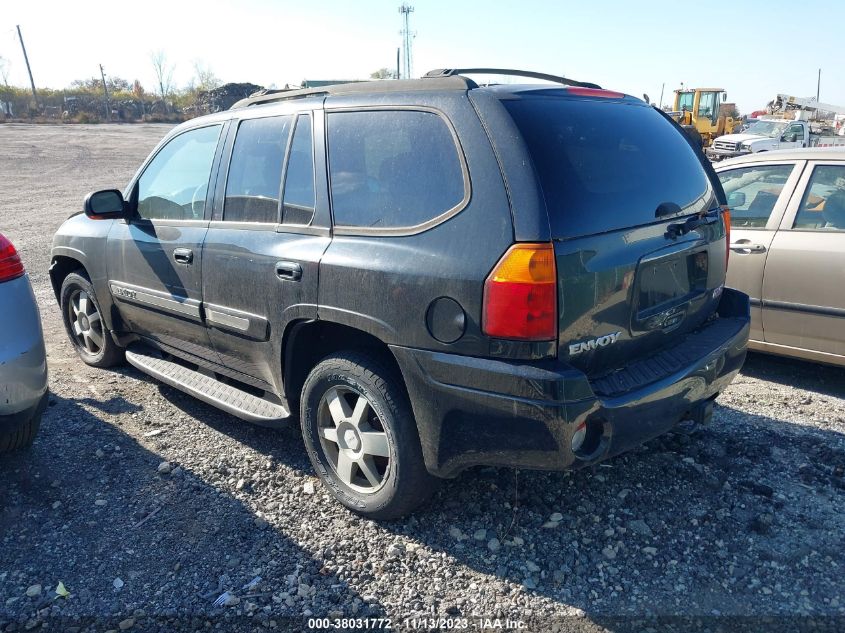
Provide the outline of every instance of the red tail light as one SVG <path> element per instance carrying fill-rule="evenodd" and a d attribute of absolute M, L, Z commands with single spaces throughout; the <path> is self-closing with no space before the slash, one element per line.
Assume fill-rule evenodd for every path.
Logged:
<path fill-rule="evenodd" d="M 483 301 L 482 329 L 485 334 L 491 337 L 532 341 L 554 340 L 557 334 L 556 268 L 552 243 L 529 244 L 524 243 L 512 246 L 499 261 L 485 281 Z"/>
<path fill-rule="evenodd" d="M 7 281 L 22 276 L 25 271 L 24 267 L 15 248 L 9 240 L 0 233 L 0 282 Z"/>
<path fill-rule="evenodd" d="M 726 272 L 727 270 L 729 261 L 730 247 L 731 218 L 729 206 L 723 205 L 722 209 L 722 216 L 724 224 L 725 229 L 726 241 Z"/>

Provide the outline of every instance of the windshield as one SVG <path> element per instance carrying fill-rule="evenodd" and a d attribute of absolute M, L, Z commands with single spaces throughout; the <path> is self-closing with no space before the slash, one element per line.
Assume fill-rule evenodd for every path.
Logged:
<path fill-rule="evenodd" d="M 694 92 L 680 92 L 679 95 L 679 100 L 678 111 L 691 111 L 693 107 L 694 96 Z"/>
<path fill-rule="evenodd" d="M 761 121 L 757 121 L 748 127 L 745 131 L 746 133 L 775 138 L 780 136 L 787 126 L 789 122 Z"/>

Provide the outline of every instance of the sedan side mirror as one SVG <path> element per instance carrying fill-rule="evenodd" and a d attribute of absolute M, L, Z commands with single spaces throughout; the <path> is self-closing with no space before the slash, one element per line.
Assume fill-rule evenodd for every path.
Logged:
<path fill-rule="evenodd" d="M 126 205 L 122 193 L 118 190 L 105 190 L 89 193 L 86 197 L 84 203 L 84 211 L 87 216 L 92 219 L 117 219 L 124 218 Z"/>

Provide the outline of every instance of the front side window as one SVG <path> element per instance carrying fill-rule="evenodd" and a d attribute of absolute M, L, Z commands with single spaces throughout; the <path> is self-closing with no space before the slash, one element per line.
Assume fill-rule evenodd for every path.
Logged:
<path fill-rule="evenodd" d="M 693 107 L 694 96 L 694 92 L 681 92 L 679 96 L 679 102 L 678 109 L 681 111 L 691 111 Z"/>
<path fill-rule="evenodd" d="M 240 222 L 277 223 L 278 217 L 282 166 L 292 121 L 290 115 L 244 120 L 239 127 L 230 163 L 223 212 L 223 221 Z"/>
<path fill-rule="evenodd" d="M 210 174 L 221 126 L 215 125 L 188 131 L 177 136 L 168 142 L 151 161 L 139 179 L 137 213 L 140 218 L 151 220 L 195 220 L 203 218 Z"/>
<path fill-rule="evenodd" d="M 283 209 L 283 224 L 309 224 L 314 214 L 315 202 L 314 162 L 311 115 L 299 115 L 291 146 L 285 178 Z"/>
<path fill-rule="evenodd" d="M 765 227 L 786 183 L 794 168 L 794 165 L 764 165 L 720 171 L 718 175 L 726 194 L 731 213 L 731 226 L 738 228 L 761 228 Z"/>
<path fill-rule="evenodd" d="M 845 231 L 845 166 L 830 165 L 828 166 L 816 166 L 813 171 L 794 223 L 793 229 L 818 229 L 838 231 Z"/>
<path fill-rule="evenodd" d="M 790 142 L 801 141 L 803 140 L 803 136 L 804 130 L 803 126 L 799 124 L 795 124 L 788 127 L 784 133 L 783 136 L 784 141 Z"/>
<path fill-rule="evenodd" d="M 330 176 L 333 215 L 336 226 L 372 229 L 390 229 L 415 227 L 457 208 L 465 198 L 463 170 L 457 147 L 447 123 L 437 114 L 423 111 L 401 110 L 391 111 L 374 110 L 353 112 L 333 112 L 328 115 L 328 133 Z"/>

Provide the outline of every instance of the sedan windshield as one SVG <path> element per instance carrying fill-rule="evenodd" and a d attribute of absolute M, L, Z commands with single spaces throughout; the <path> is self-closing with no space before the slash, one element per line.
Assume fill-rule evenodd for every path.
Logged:
<path fill-rule="evenodd" d="M 762 121 L 758 121 L 749 126 L 745 131 L 745 133 L 752 134 L 774 138 L 778 137 L 783 133 L 789 122 Z"/>

